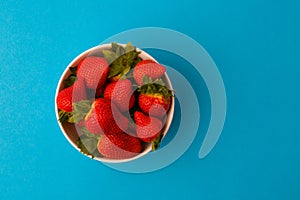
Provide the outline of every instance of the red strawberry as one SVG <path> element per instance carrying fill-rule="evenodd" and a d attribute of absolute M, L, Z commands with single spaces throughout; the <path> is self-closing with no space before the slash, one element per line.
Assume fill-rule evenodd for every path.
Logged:
<path fill-rule="evenodd" d="M 93 105 L 92 107 L 88 114 L 86 115 L 84 124 L 88 131 L 94 134 L 104 134 L 104 130 L 101 127 L 98 121 L 96 111 L 95 113 L 95 109 L 93 109 Z M 108 121 L 110 121 L 109 119 Z"/>
<path fill-rule="evenodd" d="M 100 139 L 97 146 L 99 152 L 104 156 L 108 158 L 117 159 L 123 159 L 130 158 L 137 155 L 141 152 L 142 148 L 140 140 L 138 138 L 134 137 L 122 132 L 119 132 L 121 133 L 102 136 Z"/>
<path fill-rule="evenodd" d="M 136 124 L 136 128 L 137 136 L 142 140 L 145 142 L 150 142 L 154 139 L 160 134 L 162 127 L 162 122 L 158 119 L 154 117 L 150 117 L 139 111 L 136 111 L 134 114 L 134 119 Z"/>
<path fill-rule="evenodd" d="M 166 71 L 165 67 L 151 60 L 142 60 L 144 61 L 140 61 L 135 67 L 133 71 L 133 76 L 135 80 L 138 85 L 143 85 L 143 77 L 146 76 L 149 78 L 151 78 L 153 80 L 160 78 L 164 73 Z"/>
<path fill-rule="evenodd" d="M 104 58 L 92 56 L 88 57 L 87 57 L 80 62 L 77 69 L 77 77 L 79 78 L 83 78 L 85 81 L 86 85 L 89 89 L 93 89 L 100 88 L 106 81 L 109 71 L 109 67 L 107 62 Z"/>
<path fill-rule="evenodd" d="M 130 109 L 134 106 L 135 102 L 135 98 L 136 99 L 134 94 L 133 93 L 129 101 L 129 109 Z"/>
<path fill-rule="evenodd" d="M 143 60 L 139 62 L 136 66 L 136 67 L 146 64 L 153 63 L 157 63 L 155 61 L 151 60 Z"/>
<path fill-rule="evenodd" d="M 73 85 L 60 91 L 56 99 L 57 107 L 61 110 L 65 111 L 66 112 L 72 112 L 73 108 L 73 102 L 76 102 L 87 99 L 86 94 L 83 80 L 82 79 L 78 79 Z"/>
<path fill-rule="evenodd" d="M 159 93 L 151 94 L 152 93 L 146 94 L 142 94 L 142 92 L 139 96 L 138 101 L 140 107 L 142 111 L 150 115 L 158 117 L 163 117 L 169 109 L 170 107 L 171 101 L 171 97 L 169 97 L 166 99 L 163 95 Z"/>
<path fill-rule="evenodd" d="M 65 111 L 66 112 L 71 112 L 72 110 L 72 100 L 73 86 L 66 88 L 60 91 L 56 99 L 57 107 L 61 110 Z"/>
<path fill-rule="evenodd" d="M 132 108 L 133 104 L 134 106 L 135 98 L 133 94 L 131 81 L 127 79 L 121 79 L 121 80 L 114 82 L 110 82 L 112 83 L 108 84 L 104 92 L 104 97 L 105 97 L 112 100 L 117 106 L 121 111 L 127 111 Z"/>
<path fill-rule="evenodd" d="M 107 135 L 122 132 L 122 130 L 126 130 L 128 128 L 128 124 L 129 122 L 127 118 L 122 115 L 118 109 L 109 99 L 103 98 L 99 98 L 94 101 L 88 114 L 86 115 L 85 120 L 85 125 L 88 130 L 92 133 L 97 134 L 103 134 L 103 133 Z"/>
<path fill-rule="evenodd" d="M 102 94 L 103 96 L 103 93 L 105 89 L 105 83 L 103 86 L 99 87 L 98 86 L 95 92 L 95 98 L 99 98 Z"/>
<path fill-rule="evenodd" d="M 73 86 L 73 92 L 72 94 L 73 102 L 77 102 L 82 100 L 86 100 L 87 98 L 85 86 L 85 83 L 83 79 L 78 78 L 74 83 Z"/>
<path fill-rule="evenodd" d="M 167 88 L 162 80 L 163 79 L 156 79 L 153 83 L 151 79 L 147 79 L 143 81 L 149 82 L 148 83 L 139 87 L 138 90 L 140 94 L 138 98 L 138 104 L 142 111 L 149 115 L 154 116 L 161 118 L 162 117 L 166 114 L 170 107 L 171 103 L 171 97 L 173 96 L 172 91 Z"/>

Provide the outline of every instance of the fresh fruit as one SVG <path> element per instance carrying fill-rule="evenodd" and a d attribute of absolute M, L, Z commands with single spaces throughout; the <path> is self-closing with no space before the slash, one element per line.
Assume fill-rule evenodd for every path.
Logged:
<path fill-rule="evenodd" d="M 60 86 L 64 88 L 58 94 L 56 101 L 59 120 L 65 131 L 81 152 L 93 158 L 96 157 L 100 159 L 104 158 L 113 159 L 125 159 L 139 155 L 142 151 L 147 152 L 152 144 L 153 151 L 159 147 L 165 133 L 164 125 L 167 120 L 166 115 L 171 106 L 172 100 L 173 92 L 165 86 L 165 76 L 166 68 L 155 61 L 150 59 L 144 60 L 140 57 L 141 51 L 129 43 L 125 46 L 113 42 L 110 47 L 97 52 L 94 51 L 83 58 L 76 59 L 75 63 L 79 63 L 69 68 L 68 75 Z M 73 134 L 77 131 L 77 135 Z"/>
<path fill-rule="evenodd" d="M 94 94 L 95 98 L 103 97 L 105 88 L 106 88 L 105 85 L 105 83 L 103 86 L 99 87 L 98 86 L 95 92 L 95 96 Z"/>
<path fill-rule="evenodd" d="M 169 96 L 167 100 L 162 94 L 158 93 L 153 94 L 149 93 L 150 94 L 140 94 L 138 100 L 139 105 L 141 109 L 141 110 L 150 115 L 158 117 L 162 117 L 165 116 L 170 107 L 171 102 L 171 98 Z"/>
<path fill-rule="evenodd" d="M 151 60 L 142 60 L 135 66 L 137 67 L 141 66 L 145 64 L 153 63 L 157 63 L 155 61 Z"/>
<path fill-rule="evenodd" d="M 129 101 L 129 107 L 130 109 L 133 108 L 133 107 L 135 103 L 135 101 L 136 99 L 134 94 L 133 93 Z"/>
<path fill-rule="evenodd" d="M 148 116 L 143 113 L 139 111 L 136 111 L 134 114 L 134 118 L 136 125 L 136 132 L 138 137 L 145 142 L 150 142 L 154 139 L 158 137 L 160 133 L 162 128 L 162 124 L 161 120 L 157 119 L 158 118 Z"/>
<path fill-rule="evenodd" d="M 134 104 L 135 98 L 133 94 L 131 81 L 127 79 L 121 79 L 121 80 L 114 82 L 109 83 L 106 88 L 104 92 L 104 97 L 112 100 L 122 112 L 127 111 L 132 108 L 133 104 Z"/>
<path fill-rule="evenodd" d="M 87 115 L 86 115 L 85 119 L 84 124 L 88 131 L 94 134 L 103 134 L 104 132 L 104 131 L 101 127 L 98 121 L 96 111 L 95 113 L 95 109 L 93 109 L 93 104 L 91 109 Z M 108 121 L 110 121 L 109 119 Z"/>
<path fill-rule="evenodd" d="M 164 74 L 166 70 L 165 67 L 151 60 L 142 60 L 144 61 L 140 61 L 135 67 L 133 71 L 133 76 L 135 80 L 138 85 L 143 85 L 143 77 L 145 76 L 152 79 L 153 80 L 160 78 Z"/>
<path fill-rule="evenodd" d="M 100 154 L 108 158 L 115 159 L 123 159 L 130 158 L 137 155 L 139 153 L 140 153 L 142 148 L 140 140 L 137 138 L 122 132 L 119 133 L 102 136 L 101 137 L 99 141 L 97 147 Z"/>
<path fill-rule="evenodd" d="M 157 79 L 153 83 L 151 79 L 147 80 L 146 81 L 144 76 L 144 81 L 149 83 L 143 85 L 139 88 L 140 94 L 138 98 L 138 104 L 142 111 L 149 115 L 150 115 L 162 118 L 164 116 L 165 116 L 170 107 L 171 103 L 172 91 L 166 88 L 166 87 L 161 79 Z"/>
<path fill-rule="evenodd" d="M 107 61 L 103 58 L 94 56 L 89 56 L 91 57 L 87 57 L 80 62 L 77 69 L 77 78 L 82 78 L 85 82 L 87 88 L 96 90 L 96 88 L 99 88 L 106 82 L 109 71 L 109 69 Z"/>
<path fill-rule="evenodd" d="M 127 118 L 123 116 L 113 102 L 106 98 L 98 98 L 100 99 L 95 99 L 88 114 L 86 115 L 85 120 L 85 125 L 86 127 L 91 133 L 96 134 L 105 134 L 107 135 L 122 132 L 122 131 L 127 129 L 128 128 L 128 124 L 129 122 Z"/>
<path fill-rule="evenodd" d="M 73 108 L 73 103 L 76 102 L 86 99 L 86 94 L 83 80 L 81 79 L 79 79 L 71 86 L 64 89 L 59 92 L 57 97 L 56 99 L 57 107 L 61 110 L 67 112 L 72 112 Z"/>
<path fill-rule="evenodd" d="M 61 110 L 62 110 L 66 112 L 72 112 L 72 100 L 73 86 L 66 88 L 60 91 L 56 99 L 57 107 Z"/>

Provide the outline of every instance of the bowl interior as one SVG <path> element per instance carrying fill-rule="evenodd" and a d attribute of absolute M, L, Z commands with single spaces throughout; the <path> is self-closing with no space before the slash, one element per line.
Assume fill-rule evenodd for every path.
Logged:
<path fill-rule="evenodd" d="M 87 50 L 76 57 L 67 67 L 63 73 L 59 81 L 56 92 L 55 99 L 55 105 L 57 121 L 59 119 L 58 110 L 56 103 L 56 98 L 59 92 L 63 89 L 64 85 L 63 84 L 63 80 L 67 78 L 70 74 L 69 68 L 77 66 L 81 60 L 88 56 L 95 55 L 101 56 L 101 50 L 106 49 L 110 49 L 112 44 L 104 44 L 92 48 Z M 61 130 L 66 138 L 71 144 L 72 146 L 80 152 L 80 150 L 77 146 L 77 141 L 79 137 L 78 132 L 74 124 L 70 123 L 66 123 L 62 124 L 58 121 L 59 127 L 60 125 Z M 98 157 L 94 157 L 93 159 L 103 162 L 113 163 L 117 163 L 130 161 L 141 157 L 150 152 L 152 148 L 149 142 L 143 149 L 141 153 L 131 158 L 125 159 L 117 159 L 119 160 L 114 159 Z M 171 101 L 171 105 L 167 115 L 166 121 L 162 132 L 164 138 L 171 124 L 173 118 L 174 110 L 174 95 Z M 157 62 L 154 58 L 144 51 L 137 48 L 138 51 L 142 52 L 138 55 L 143 59 L 150 59 Z M 171 83 L 166 73 L 162 78 L 166 84 L 167 88 L 173 90 Z M 124 46 L 126 45 L 121 45 Z M 87 156 L 90 157 L 92 156 Z"/>

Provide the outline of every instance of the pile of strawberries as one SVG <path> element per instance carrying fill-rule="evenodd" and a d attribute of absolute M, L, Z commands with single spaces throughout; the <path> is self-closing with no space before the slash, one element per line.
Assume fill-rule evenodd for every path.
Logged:
<path fill-rule="evenodd" d="M 130 158 L 137 155 L 143 151 L 145 146 L 151 142 L 153 151 L 158 148 L 162 137 L 162 132 L 168 111 L 172 102 L 172 91 L 166 87 L 163 78 L 165 71 L 165 67 L 151 60 L 142 60 L 139 56 L 140 52 L 133 46 L 129 43 L 124 47 L 115 43 L 111 43 L 111 48 L 88 56 L 81 60 L 77 67 L 70 67 L 71 75 L 64 82 L 64 88 L 58 94 L 56 100 L 59 115 L 61 123 L 74 123 L 79 136 L 77 143 L 82 152 L 93 157 L 104 157 L 112 159 L 123 159 Z"/>

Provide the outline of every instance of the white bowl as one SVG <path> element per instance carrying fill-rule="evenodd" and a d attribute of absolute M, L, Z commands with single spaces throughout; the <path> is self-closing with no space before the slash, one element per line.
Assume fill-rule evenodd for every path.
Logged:
<path fill-rule="evenodd" d="M 58 94 L 63 88 L 63 82 L 70 74 L 69 68 L 77 66 L 81 60 L 90 55 L 96 54 L 97 52 L 101 52 L 101 50 L 107 49 L 111 49 L 111 44 L 103 44 L 98 46 L 91 48 L 85 51 L 76 57 L 66 68 L 61 76 L 56 90 L 55 101 L 55 107 L 56 117 L 60 128 L 66 138 L 72 146 L 80 152 L 80 150 L 77 146 L 78 134 L 74 124 L 68 123 L 61 124 L 58 120 L 59 118 L 57 105 L 56 100 Z M 117 163 L 126 162 L 140 158 L 148 153 L 152 150 L 151 143 L 149 143 L 142 152 L 135 156 L 127 159 L 115 159 L 95 157 L 93 159 L 103 162 L 112 163 Z M 163 138 L 164 138 L 168 131 L 172 121 L 174 112 L 174 95 L 171 101 L 171 105 L 167 115 L 166 121 L 162 130 Z M 144 51 L 138 48 L 137 47 L 137 51 L 140 51 L 139 57 L 143 59 L 143 60 L 148 59 L 158 62 L 154 58 Z M 170 80 L 165 72 L 163 79 L 166 84 L 166 87 L 173 90 Z M 91 158 L 92 156 L 85 155 Z M 119 45 L 126 46 L 121 44 Z"/>

